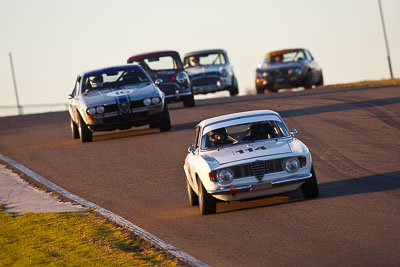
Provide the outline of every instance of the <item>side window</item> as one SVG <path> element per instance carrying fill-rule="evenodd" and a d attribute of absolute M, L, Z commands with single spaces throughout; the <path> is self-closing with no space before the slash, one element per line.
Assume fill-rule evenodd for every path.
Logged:
<path fill-rule="evenodd" d="M 200 130 L 200 126 L 197 126 L 195 130 L 195 134 L 194 147 L 197 148 L 198 148 L 199 144 L 199 138 Z"/>
<path fill-rule="evenodd" d="M 74 90 L 74 96 L 78 96 L 79 95 L 80 85 L 80 77 L 79 77 L 76 82 Z"/>
<path fill-rule="evenodd" d="M 307 50 L 305 50 L 307 59 L 309 60 L 313 60 L 313 58 L 309 51 Z"/>

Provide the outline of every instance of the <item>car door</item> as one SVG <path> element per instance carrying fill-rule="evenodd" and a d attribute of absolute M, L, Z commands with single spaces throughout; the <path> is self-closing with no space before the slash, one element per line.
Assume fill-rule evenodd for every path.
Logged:
<path fill-rule="evenodd" d="M 75 86 L 70 98 L 69 105 L 69 112 L 72 119 L 76 122 L 78 122 L 78 116 L 79 100 L 81 84 L 81 77 L 78 77 L 75 83 Z"/>
<path fill-rule="evenodd" d="M 187 172 L 188 180 L 192 187 L 195 192 L 198 192 L 198 188 L 196 178 L 196 168 L 197 164 L 196 164 L 199 160 L 199 153 L 200 137 L 200 133 L 201 127 L 197 126 L 195 130 L 195 138 L 194 143 L 192 146 L 192 151 L 189 152 L 186 158 L 185 165 Z"/>
<path fill-rule="evenodd" d="M 306 56 L 309 62 L 309 69 L 311 70 L 312 76 L 312 83 L 317 83 L 319 79 L 321 70 L 319 66 L 315 61 L 313 57 L 309 51 L 308 50 L 304 50 L 306 51 Z"/>

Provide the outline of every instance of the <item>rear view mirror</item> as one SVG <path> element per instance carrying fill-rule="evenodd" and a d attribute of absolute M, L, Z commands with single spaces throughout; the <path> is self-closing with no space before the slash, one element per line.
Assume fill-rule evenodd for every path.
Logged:
<path fill-rule="evenodd" d="M 298 133 L 296 129 L 292 129 L 290 132 L 290 133 L 294 138 Z"/>

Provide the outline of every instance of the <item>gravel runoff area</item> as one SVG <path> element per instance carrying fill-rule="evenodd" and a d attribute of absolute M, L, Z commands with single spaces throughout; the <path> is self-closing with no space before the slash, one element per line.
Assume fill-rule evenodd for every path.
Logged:
<path fill-rule="evenodd" d="M 0 164 L 0 203 L 5 205 L 5 212 L 11 212 L 18 215 L 26 213 L 36 213 L 59 212 L 74 212 L 83 211 L 87 209 L 80 205 L 60 201 L 49 193 L 40 190 L 30 185 L 17 174 L 8 169 L 3 165 Z"/>

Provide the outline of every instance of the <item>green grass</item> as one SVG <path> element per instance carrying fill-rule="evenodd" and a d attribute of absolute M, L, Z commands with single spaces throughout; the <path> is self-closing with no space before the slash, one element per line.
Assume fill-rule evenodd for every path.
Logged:
<path fill-rule="evenodd" d="M 369 80 L 357 82 L 341 84 L 337 84 L 327 85 L 319 87 L 320 88 L 338 88 L 357 87 L 370 87 L 383 86 L 400 85 L 400 79 L 384 79 L 380 80 Z"/>
<path fill-rule="evenodd" d="M 50 213 L 36 214 L 30 213 L 17 216 L 1 211 L 4 207 L 0 203 L 0 266 L 31 266 L 35 265 L 66 266 L 170 266 L 177 266 L 178 262 L 167 259 L 164 253 L 148 248 L 144 248 L 134 241 L 129 234 L 96 216 L 94 212 L 89 211 L 73 213 Z"/>

